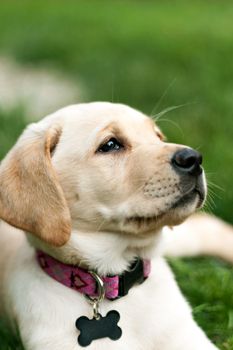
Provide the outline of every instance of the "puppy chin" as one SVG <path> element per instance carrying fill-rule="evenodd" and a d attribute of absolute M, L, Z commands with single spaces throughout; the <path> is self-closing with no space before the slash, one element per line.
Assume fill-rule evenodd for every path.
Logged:
<path fill-rule="evenodd" d="M 121 231 L 124 232 L 136 235 L 142 235 L 155 234 L 159 231 L 165 226 L 175 226 L 180 224 L 184 221 L 191 215 L 202 205 L 203 201 L 200 197 L 198 193 L 194 193 L 191 195 L 183 198 L 175 203 L 168 209 L 161 210 L 160 214 L 152 212 L 145 212 L 141 215 L 136 215 L 128 216 L 122 220 Z"/>
<path fill-rule="evenodd" d="M 194 195 L 188 197 L 184 200 L 179 201 L 173 205 L 171 209 L 165 214 L 162 221 L 164 226 L 174 226 L 179 225 L 184 221 L 190 216 L 195 213 L 195 211 L 201 207 L 203 205 L 204 201 L 204 197 L 199 197 L 201 196 L 197 193 L 192 194 Z"/>

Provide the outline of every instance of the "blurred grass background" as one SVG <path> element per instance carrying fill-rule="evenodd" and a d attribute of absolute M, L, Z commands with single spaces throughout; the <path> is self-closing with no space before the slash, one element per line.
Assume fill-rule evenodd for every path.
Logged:
<path fill-rule="evenodd" d="M 84 101 L 106 100 L 128 104 L 150 115 L 154 115 L 171 106 L 185 105 L 160 118 L 159 125 L 171 141 L 189 145 L 200 150 L 204 156 L 204 165 L 210 182 L 211 196 L 207 209 L 233 224 L 232 212 L 233 194 L 232 178 L 233 158 L 232 144 L 233 127 L 233 1 L 174 1 L 94 1 L 44 1 L 36 2 L 23 0 L 19 1 L 0 1 L 0 55 L 13 58 L 25 67 L 31 65 L 61 71 L 74 82 L 84 87 Z M 203 258 L 181 260 L 173 258 L 170 262 L 182 290 L 194 308 L 194 316 L 209 336 L 222 350 L 233 350 L 233 267 L 215 259 Z M 16 104 L 13 108 L 7 110 L 0 107 L 0 160 L 13 144 L 27 122 L 27 116 L 24 107 Z M 0 325 L 0 349 L 22 349 L 5 327 Z"/>

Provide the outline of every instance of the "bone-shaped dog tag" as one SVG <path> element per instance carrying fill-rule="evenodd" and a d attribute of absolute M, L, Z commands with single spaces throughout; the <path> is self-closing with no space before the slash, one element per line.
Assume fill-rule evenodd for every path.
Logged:
<path fill-rule="evenodd" d="M 80 334 L 78 338 L 78 342 L 81 346 L 85 347 L 91 344 L 92 341 L 98 339 L 107 337 L 113 340 L 117 340 L 121 337 L 122 333 L 121 328 L 117 324 L 120 319 L 120 315 L 117 311 L 113 310 L 108 312 L 106 316 L 104 317 L 98 313 L 98 318 L 88 319 L 87 317 L 83 316 L 77 319 L 76 324 L 77 329 L 80 330 Z"/>

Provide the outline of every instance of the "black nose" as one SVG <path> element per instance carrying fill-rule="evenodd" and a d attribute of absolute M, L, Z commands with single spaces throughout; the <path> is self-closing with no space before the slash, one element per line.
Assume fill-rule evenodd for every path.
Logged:
<path fill-rule="evenodd" d="M 184 148 L 184 149 L 178 151 L 173 155 L 172 162 L 173 167 L 183 174 L 188 174 L 196 176 L 200 175 L 202 173 L 202 169 L 200 165 L 202 164 L 202 155 L 198 152 L 192 149 L 188 148 Z"/>

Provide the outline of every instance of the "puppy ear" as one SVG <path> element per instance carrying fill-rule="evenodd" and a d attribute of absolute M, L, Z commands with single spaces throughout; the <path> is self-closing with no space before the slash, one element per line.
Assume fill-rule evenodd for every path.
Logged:
<path fill-rule="evenodd" d="M 70 213 L 63 192 L 51 163 L 51 154 L 54 150 L 59 140 L 61 133 L 61 127 L 55 126 L 45 132 L 32 130 L 26 130 L 14 147 L 0 165 L 0 217 L 9 224 L 25 231 L 35 234 L 41 239 L 50 244 L 57 246 L 61 246 L 67 242 L 70 236 L 71 228 L 71 224 Z"/>

